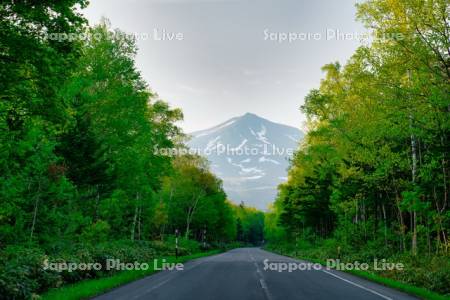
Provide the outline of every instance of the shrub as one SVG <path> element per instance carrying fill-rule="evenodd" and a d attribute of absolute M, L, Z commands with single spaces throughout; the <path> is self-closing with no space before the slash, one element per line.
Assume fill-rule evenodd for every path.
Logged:
<path fill-rule="evenodd" d="M 44 250 L 36 247 L 10 246 L 0 252 L 0 294 L 2 299 L 31 299 L 34 295 L 65 284 L 74 283 L 85 279 L 103 277 L 118 272 L 115 268 L 107 271 L 105 267 L 107 259 L 118 259 L 122 262 L 149 262 L 156 257 L 171 256 L 175 254 L 174 238 L 170 237 L 166 242 L 152 241 L 135 241 L 125 240 L 109 242 L 91 243 L 87 242 L 81 243 L 61 243 L 51 249 L 51 253 L 45 254 Z M 70 272 L 66 270 L 58 271 L 44 268 L 45 260 L 49 263 L 100 263 L 103 267 L 99 270 L 74 270 Z M 200 251 L 198 242 L 180 239 L 179 255 L 188 255 Z M 100 222 L 96 222 L 84 236 L 88 240 L 95 241 L 93 232 L 99 233 L 107 231 L 108 226 Z"/>
<path fill-rule="evenodd" d="M 16 246 L 10 246 L 0 253 L 1 262 L 0 275 L 0 294 L 7 299 L 23 299 L 28 298 L 34 293 L 41 292 L 50 288 L 58 286 L 61 282 L 61 276 L 55 272 L 43 269 L 43 264 L 46 257 L 41 249 L 33 248 L 27 248 Z"/>

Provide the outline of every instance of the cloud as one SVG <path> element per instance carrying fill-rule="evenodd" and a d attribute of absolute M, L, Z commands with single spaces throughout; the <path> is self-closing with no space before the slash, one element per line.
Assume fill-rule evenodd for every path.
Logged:
<path fill-rule="evenodd" d="M 178 87 L 180 90 L 186 92 L 194 94 L 203 94 L 207 93 L 207 91 L 203 89 L 197 88 L 189 85 L 183 84 L 179 84 Z"/>

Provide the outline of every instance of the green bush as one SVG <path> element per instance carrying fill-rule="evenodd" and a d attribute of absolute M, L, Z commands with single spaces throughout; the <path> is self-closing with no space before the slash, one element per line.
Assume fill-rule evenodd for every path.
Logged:
<path fill-rule="evenodd" d="M 1 264 L 0 271 L 0 294 L 7 299 L 22 299 L 29 298 L 33 293 L 37 293 L 59 285 L 61 282 L 61 276 L 54 272 L 43 269 L 43 264 L 46 257 L 41 249 L 33 248 L 27 248 L 15 246 L 10 246 L 0 253 Z"/>
<path fill-rule="evenodd" d="M 60 243 L 55 247 L 51 247 L 45 254 L 43 249 L 20 246 L 9 246 L 0 252 L 0 294 L 3 299 L 30 299 L 35 294 L 39 294 L 49 289 L 91 278 L 97 278 L 110 275 L 119 272 L 114 269 L 107 271 L 105 267 L 107 259 L 118 259 L 122 262 L 149 262 L 158 257 L 175 255 L 174 237 L 169 237 L 165 242 L 155 241 L 131 241 L 127 240 L 98 243 Z M 57 271 L 43 268 L 46 262 L 51 263 L 100 263 L 102 266 L 101 270 L 89 270 Z M 179 255 L 189 255 L 200 251 L 198 242 L 179 238 Z M 97 225 L 92 228 L 93 231 L 104 231 L 105 227 L 101 225 Z"/>
<path fill-rule="evenodd" d="M 107 222 L 100 220 L 93 224 L 92 224 L 85 229 L 81 235 L 80 238 L 81 241 L 85 241 L 93 243 L 98 242 L 103 242 L 107 241 L 109 233 L 110 233 L 110 226 Z"/>

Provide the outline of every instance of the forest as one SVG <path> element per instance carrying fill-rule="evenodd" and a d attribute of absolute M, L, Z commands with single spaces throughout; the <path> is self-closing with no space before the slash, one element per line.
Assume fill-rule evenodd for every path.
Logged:
<path fill-rule="evenodd" d="M 370 261 L 376 258 L 405 263 L 405 272 L 379 272 L 383 276 L 450 295 L 449 229 L 450 225 L 449 192 L 450 188 L 449 158 L 450 142 L 450 4 L 448 0 L 426 1 L 405 1 L 371 0 L 357 4 L 357 17 L 373 34 L 373 42 L 360 46 L 345 64 L 335 62 L 323 66 L 324 77 L 318 88 L 310 91 L 300 109 L 308 118 L 308 133 L 291 162 L 288 181 L 280 186 L 276 202 L 266 216 L 265 237 L 272 242 L 271 249 L 311 259 L 339 258 L 344 261 Z"/>
<path fill-rule="evenodd" d="M 174 255 L 175 248 L 174 235 L 177 229 L 180 234 L 179 255 L 194 254 L 203 250 L 224 248 L 236 241 L 242 245 L 262 242 L 263 213 L 241 205 L 234 205 L 227 199 L 220 180 L 210 172 L 207 161 L 201 157 L 189 155 L 174 157 L 157 154 L 152 149 L 183 147 L 187 137 L 176 124 L 184 118 L 180 109 L 172 108 L 157 95 L 143 79 L 135 64 L 136 47 L 134 37 L 117 30 L 112 30 L 107 20 L 97 26 L 89 26 L 81 11 L 88 3 L 82 0 L 28 2 L 24 1 L 3 1 L 0 5 L 0 209 L 0 294 L 2 299 L 27 299 L 64 284 L 107 275 L 101 272 L 53 272 L 42 269 L 43 261 L 103 261 L 109 257 L 130 261 L 151 259 L 165 255 Z"/>
<path fill-rule="evenodd" d="M 177 254 L 184 257 L 242 246 L 261 246 L 282 254 L 319 262 L 330 258 L 366 262 L 381 259 L 405 265 L 405 271 L 386 270 L 374 272 L 381 278 L 423 288 L 446 296 L 450 296 L 450 167 L 450 0 L 364 0 L 357 3 L 357 17 L 372 34 L 371 41 L 361 45 L 346 63 L 333 62 L 323 66 L 324 77 L 317 88 L 310 90 L 299 110 L 307 117 L 307 133 L 290 162 L 287 181 L 279 186 L 277 198 L 266 213 L 231 201 L 224 191 L 221 179 L 212 173 L 207 159 L 191 154 L 170 156 L 157 153 L 153 149 L 183 149 L 189 137 L 180 127 L 184 112 L 164 102 L 143 78 L 136 65 L 137 45 L 133 36 L 112 27 L 106 19 L 98 25 L 89 25 L 82 12 L 88 4 L 87 0 L 37 1 L 6 1 L 0 5 L 0 299 L 36 299 L 50 290 L 79 282 L 114 275 L 103 271 L 54 272 L 41 268 L 44 261 L 102 262 L 111 257 L 127 261 L 149 261 L 155 258 L 175 256 L 175 239 L 180 240 Z"/>

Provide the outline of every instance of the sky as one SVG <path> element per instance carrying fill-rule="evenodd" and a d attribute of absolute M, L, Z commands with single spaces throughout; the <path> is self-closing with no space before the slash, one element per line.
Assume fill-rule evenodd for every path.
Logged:
<path fill-rule="evenodd" d="M 323 74 L 320 68 L 325 64 L 337 61 L 345 63 L 360 44 L 360 35 L 366 31 L 360 23 L 355 20 L 355 1 L 351 0 L 147 0 L 92 0 L 84 13 L 91 24 L 97 24 L 103 16 L 110 20 L 111 26 L 136 36 L 138 49 L 136 64 L 143 77 L 160 98 L 183 110 L 184 120 L 180 125 L 187 133 L 211 127 L 233 117 L 250 112 L 273 121 L 304 129 L 305 116 L 298 110 L 309 90 L 318 87 Z"/>

